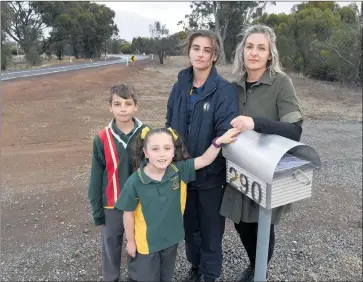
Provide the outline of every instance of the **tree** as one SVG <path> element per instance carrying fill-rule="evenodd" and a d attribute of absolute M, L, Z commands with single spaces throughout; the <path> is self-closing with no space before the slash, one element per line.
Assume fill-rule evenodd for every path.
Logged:
<path fill-rule="evenodd" d="M 148 54 L 153 53 L 155 52 L 154 47 L 154 41 L 152 38 L 144 37 L 136 37 L 138 38 L 133 38 L 131 45 L 133 52 L 140 53 L 144 53 Z"/>
<path fill-rule="evenodd" d="M 12 57 L 12 50 L 10 46 L 6 41 L 5 33 L 2 30 L 1 33 L 1 70 L 6 70 L 8 66 L 11 61 Z"/>
<path fill-rule="evenodd" d="M 266 8 L 267 2 L 241 1 L 236 2 L 230 1 L 193 1 L 191 5 L 192 10 L 191 14 L 185 16 L 191 29 L 207 28 L 215 31 L 220 41 L 220 57 L 219 59 L 222 64 L 226 63 L 226 58 L 231 59 L 231 53 L 232 53 L 230 45 L 226 48 L 225 44 L 227 39 L 229 39 L 227 44 L 235 43 L 235 40 L 231 40 L 231 38 L 236 38 L 241 31 L 241 29 L 253 19 L 261 16 L 262 12 Z M 271 4 L 275 4 L 275 2 L 270 2 Z M 225 52 L 227 48 L 228 53 Z"/>
<path fill-rule="evenodd" d="M 118 37 L 119 36 L 114 36 L 113 38 L 107 41 L 107 52 L 113 54 L 119 54 L 121 51 L 121 47 L 122 49 L 123 44 L 127 43 L 127 41 Z"/>
<path fill-rule="evenodd" d="M 106 52 L 106 46 L 105 44 L 109 39 L 118 34 L 118 29 L 114 22 L 115 12 L 104 5 L 99 5 L 95 3 L 83 2 L 79 2 L 81 10 L 77 20 L 81 28 L 82 32 L 74 34 L 72 37 L 72 42 L 74 46 L 77 46 L 76 54 L 81 50 L 84 57 L 89 58 L 96 57 L 100 58 L 102 50 Z"/>
<path fill-rule="evenodd" d="M 156 21 L 153 25 L 149 25 L 150 34 L 151 34 L 153 40 L 155 53 L 156 52 L 157 53 L 159 58 L 160 64 L 163 64 L 164 60 L 165 53 L 168 48 L 170 48 L 170 41 L 168 38 L 169 32 L 165 25 L 161 25 L 160 21 Z"/>
<path fill-rule="evenodd" d="M 42 37 L 42 41 L 39 52 L 41 54 L 45 52 L 53 43 L 59 46 L 65 45 L 64 41 L 68 40 L 71 34 L 80 30 L 80 27 L 76 19 L 77 17 L 75 11 L 80 11 L 76 9 L 79 7 L 78 2 L 54 1 L 33 1 L 29 3 L 30 7 L 39 16 L 43 26 L 50 30 L 48 37 Z M 63 44 L 56 44 L 63 41 Z"/>
<path fill-rule="evenodd" d="M 120 51 L 124 54 L 131 54 L 133 51 L 132 46 L 129 42 L 125 40 L 121 40 L 121 46 Z"/>
<path fill-rule="evenodd" d="M 34 42 L 42 38 L 43 38 L 43 44 L 40 49 L 40 53 L 43 53 L 51 44 L 61 40 L 66 36 L 65 29 L 60 29 L 58 24 L 61 19 L 62 11 L 65 11 L 66 2 L 38 2 L 36 1 L 32 2 L 12 1 L 10 2 L 6 2 L 7 9 L 1 11 L 1 15 L 7 17 L 9 24 L 4 27 L 5 33 L 13 40 L 17 42 L 24 50 L 26 54 L 29 48 L 33 48 Z M 51 29 L 50 35 L 46 40 L 43 36 L 43 32 L 45 28 Z M 65 23 L 63 18 L 63 24 L 69 24 L 70 19 Z"/>
<path fill-rule="evenodd" d="M 6 34 L 4 30 L 8 28 L 10 24 L 11 16 L 11 11 L 10 11 L 8 2 L 1 2 L 1 28 L 2 26 L 1 33 L 1 70 L 6 70 L 12 57 L 11 48 L 7 43 L 6 40 Z"/>
<path fill-rule="evenodd" d="M 342 8 L 334 2 L 305 2 L 294 6 L 290 15 L 281 14 L 277 15 L 272 14 L 270 15 L 265 14 L 254 21 L 260 22 L 270 26 L 274 29 L 277 35 L 277 45 L 282 63 L 286 67 L 292 68 L 314 78 L 325 80 L 335 80 L 361 83 L 362 63 L 361 57 L 362 43 L 362 25 L 360 21 L 359 7 L 355 3 Z"/>
<path fill-rule="evenodd" d="M 187 35 L 186 31 L 181 31 L 170 35 L 170 49 L 169 47 L 166 51 L 166 54 L 173 56 L 183 55 L 184 52 L 187 45 Z"/>
<path fill-rule="evenodd" d="M 8 24 L 4 26 L 4 33 L 19 44 L 26 54 L 31 47 L 34 52 L 34 48 L 38 48 L 39 55 L 45 52 L 52 46 L 58 46 L 58 57 L 61 58 L 61 46 L 66 46 L 69 42 L 72 46 L 74 55 L 78 58 L 79 56 L 94 57 L 100 57 L 101 53 L 106 51 L 107 42 L 113 35 L 117 35 L 118 29 L 114 22 L 115 12 L 106 6 L 88 2 L 44 1 L 30 1 L 28 2 L 16 1 L 2 3 L 2 10 L 1 12 L 2 18 L 8 18 Z M 46 36 L 44 30 L 48 31 Z"/>

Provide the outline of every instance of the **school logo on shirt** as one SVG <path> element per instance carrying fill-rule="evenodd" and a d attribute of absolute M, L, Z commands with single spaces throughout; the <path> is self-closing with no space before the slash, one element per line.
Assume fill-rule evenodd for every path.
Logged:
<path fill-rule="evenodd" d="M 170 180 L 172 184 L 172 188 L 173 190 L 177 190 L 180 186 L 179 183 L 179 179 L 178 175 L 173 177 L 170 179 Z"/>
<path fill-rule="evenodd" d="M 205 102 L 203 106 L 203 111 L 208 111 L 210 107 L 210 103 L 209 102 Z"/>

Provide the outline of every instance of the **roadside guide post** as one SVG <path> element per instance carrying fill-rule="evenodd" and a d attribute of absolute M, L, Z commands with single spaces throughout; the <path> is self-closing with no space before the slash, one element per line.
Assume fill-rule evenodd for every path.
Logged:
<path fill-rule="evenodd" d="M 314 149 L 308 145 L 275 135 L 258 133 L 252 130 L 247 130 L 239 135 L 235 142 L 225 146 L 222 150 L 223 155 L 227 161 L 227 181 L 230 185 L 256 202 L 259 206 L 257 245 L 255 267 L 255 281 L 266 281 L 268 250 L 270 229 L 272 209 L 281 206 L 304 199 L 311 197 L 313 177 L 315 169 L 320 169 L 321 165 L 320 157 Z"/>
<path fill-rule="evenodd" d="M 136 57 L 137 56 L 132 55 L 134 56 L 131 56 L 130 60 L 133 62 L 133 67 L 135 65 Z"/>

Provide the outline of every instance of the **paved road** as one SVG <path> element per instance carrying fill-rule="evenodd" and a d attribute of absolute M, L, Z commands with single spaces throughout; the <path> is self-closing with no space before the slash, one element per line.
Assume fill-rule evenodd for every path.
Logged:
<path fill-rule="evenodd" d="M 113 59 L 108 61 L 101 61 L 89 63 L 80 63 L 64 66 L 58 66 L 41 68 L 37 69 L 18 71 L 1 72 L 1 81 L 3 81 L 21 78 L 28 77 L 43 75 L 67 71 L 84 69 L 87 68 L 98 67 L 116 64 L 125 64 L 129 56 L 121 55 L 112 55 L 109 57 L 117 57 L 117 59 Z M 143 60 L 150 58 L 149 56 L 136 55 L 136 61 Z"/>

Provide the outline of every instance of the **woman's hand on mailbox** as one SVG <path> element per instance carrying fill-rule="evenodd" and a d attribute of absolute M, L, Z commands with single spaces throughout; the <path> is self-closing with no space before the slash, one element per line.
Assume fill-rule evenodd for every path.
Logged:
<path fill-rule="evenodd" d="M 242 115 L 235 118 L 231 121 L 231 125 L 235 128 L 236 128 L 242 131 L 249 130 L 255 129 L 254 128 L 254 122 L 252 118 L 247 116 L 242 116 Z"/>

